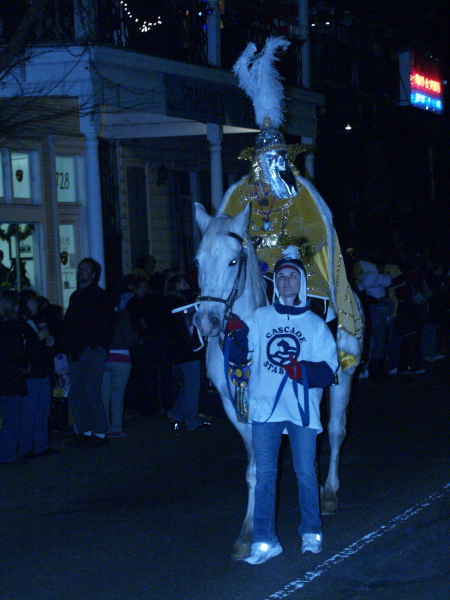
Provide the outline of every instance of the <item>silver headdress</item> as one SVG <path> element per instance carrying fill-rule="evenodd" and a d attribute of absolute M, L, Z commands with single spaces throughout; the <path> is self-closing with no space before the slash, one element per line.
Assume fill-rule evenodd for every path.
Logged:
<path fill-rule="evenodd" d="M 255 119 L 260 131 L 257 136 L 252 158 L 251 179 L 269 186 L 276 197 L 286 199 L 297 195 L 298 191 L 297 184 L 289 162 L 288 149 L 283 135 L 278 129 L 283 122 L 284 94 L 282 79 L 275 67 L 277 49 L 285 50 L 290 44 L 284 37 L 269 37 L 262 51 L 256 55 L 256 45 L 250 42 L 233 67 L 233 71 L 238 78 L 239 86 L 252 100 L 255 112 Z M 270 223 L 270 219 L 266 218 L 265 222 Z"/>
<path fill-rule="evenodd" d="M 249 43 L 233 67 L 233 71 L 238 78 L 239 86 L 249 96 L 253 103 L 256 123 L 261 130 L 256 139 L 256 150 L 266 150 L 270 147 L 286 147 L 283 135 L 278 130 L 283 121 L 284 93 L 281 77 L 275 67 L 275 61 L 279 60 L 275 53 L 279 49 L 285 50 L 291 43 L 283 37 L 269 37 L 264 47 L 258 55 L 255 43 Z"/>

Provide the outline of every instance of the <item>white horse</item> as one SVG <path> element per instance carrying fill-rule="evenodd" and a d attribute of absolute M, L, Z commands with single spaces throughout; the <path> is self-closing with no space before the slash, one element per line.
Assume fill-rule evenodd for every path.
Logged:
<path fill-rule="evenodd" d="M 242 436 L 248 456 L 246 476 L 248 487 L 248 501 L 247 512 L 234 548 L 233 558 L 237 561 L 248 556 L 251 548 L 254 504 L 255 466 L 252 445 L 252 429 L 250 425 L 238 419 L 230 397 L 230 386 L 225 377 L 224 358 L 220 342 L 227 318 L 232 312 L 244 321 L 255 309 L 268 303 L 263 279 L 256 254 L 247 233 L 250 210 L 250 204 L 233 218 L 222 214 L 211 218 L 200 203 L 196 203 L 196 220 L 202 234 L 202 240 L 197 255 L 200 294 L 198 309 L 193 322 L 208 340 L 206 359 L 207 371 L 221 397 L 226 414 Z M 335 512 L 339 485 L 338 469 L 340 448 L 346 433 L 346 410 L 350 396 L 351 377 L 338 370 L 339 384 L 330 387 L 330 414 L 328 426 L 329 443 L 331 451 L 329 469 L 321 496 L 322 514 Z"/>

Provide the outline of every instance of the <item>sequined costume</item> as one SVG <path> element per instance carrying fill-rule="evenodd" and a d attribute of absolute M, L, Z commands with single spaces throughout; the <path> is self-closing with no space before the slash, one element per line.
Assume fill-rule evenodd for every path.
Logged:
<path fill-rule="evenodd" d="M 312 184 L 307 180 L 300 176 L 293 164 L 292 157 L 305 148 L 300 145 L 288 146 L 289 165 L 295 175 L 298 188 L 297 196 L 285 199 L 275 197 L 259 171 L 259 162 L 252 149 L 245 149 L 239 157 L 252 161 L 251 173 L 229 188 L 225 194 L 218 212 L 234 217 L 238 213 L 251 201 L 252 207 L 248 232 L 259 258 L 272 270 L 283 249 L 292 244 L 297 247 L 307 273 L 307 296 L 328 299 L 338 319 L 338 331 L 337 342 L 341 367 L 348 373 L 352 373 L 358 364 L 361 351 L 361 338 L 363 326 L 362 316 L 352 291 L 347 280 L 344 263 L 338 239 L 332 223 L 332 216 L 328 207 Z"/>
<path fill-rule="evenodd" d="M 251 161 L 250 173 L 226 192 L 218 211 L 234 217 L 250 202 L 252 207 L 248 233 L 251 238 L 259 257 L 272 270 L 283 249 L 290 245 L 297 247 L 307 273 L 307 292 L 309 296 L 328 299 L 338 319 L 337 345 L 342 369 L 350 375 L 359 362 L 363 324 L 357 303 L 348 282 L 338 240 L 332 222 L 331 212 L 313 185 L 299 175 L 294 166 L 296 154 L 307 149 L 301 144 L 287 146 L 280 128 L 284 118 L 285 101 L 282 80 L 275 66 L 281 52 L 289 46 L 289 41 L 282 37 L 269 37 L 260 53 L 251 41 L 240 56 L 233 67 L 239 86 L 252 101 L 255 113 L 255 122 L 259 129 L 253 148 L 246 148 L 239 157 Z"/>

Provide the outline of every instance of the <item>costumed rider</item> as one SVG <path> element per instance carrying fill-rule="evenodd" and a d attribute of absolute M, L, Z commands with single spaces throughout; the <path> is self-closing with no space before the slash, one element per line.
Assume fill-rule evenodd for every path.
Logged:
<path fill-rule="evenodd" d="M 277 59 L 276 52 L 288 48 L 289 42 L 282 37 L 268 38 L 263 49 L 257 54 L 255 44 L 250 42 L 233 67 L 240 86 L 253 101 L 256 125 L 260 128 L 254 147 L 243 149 L 238 158 L 251 161 L 250 173 L 228 189 L 218 211 L 233 217 L 251 202 L 251 211 L 248 232 L 263 270 L 272 272 L 283 248 L 292 245 L 297 248 L 306 272 L 306 290 L 314 309 L 329 322 L 334 319 L 338 327 L 336 335 L 341 367 L 348 375 L 352 374 L 358 364 L 361 351 L 363 322 L 359 309 L 347 279 L 343 258 L 329 208 L 313 185 L 300 175 L 294 164 L 297 155 L 309 149 L 303 144 L 286 145 L 283 134 L 279 131 L 284 117 L 284 93 L 281 79 L 274 65 Z"/>
<path fill-rule="evenodd" d="M 294 466 L 298 482 L 301 522 L 298 530 L 303 539 L 302 552 L 320 553 L 322 540 L 318 482 L 315 469 L 316 437 L 322 431 L 319 408 L 323 389 L 333 383 L 338 364 L 337 351 L 334 337 L 323 319 L 311 311 L 306 295 L 306 281 L 305 270 L 295 247 L 290 246 L 274 268 L 274 304 L 258 308 L 244 323 L 235 316 L 227 322 L 227 336 L 224 346 L 228 345 L 229 361 L 248 368 L 249 358 L 252 362 L 248 386 L 248 417 L 252 424 L 253 447 L 256 464 L 255 502 L 252 549 L 245 561 L 251 564 L 261 563 L 283 552 L 275 528 L 276 486 L 278 455 L 283 433 L 289 434 Z"/>

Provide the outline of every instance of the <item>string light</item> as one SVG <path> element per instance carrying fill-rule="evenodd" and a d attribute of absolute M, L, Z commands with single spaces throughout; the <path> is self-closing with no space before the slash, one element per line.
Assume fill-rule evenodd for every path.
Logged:
<path fill-rule="evenodd" d="M 125 12 L 128 17 L 136 23 L 138 24 L 140 31 L 144 33 L 150 31 L 153 26 L 162 25 L 162 21 L 160 15 L 155 22 L 149 22 L 145 21 L 141 22 L 139 19 L 134 17 L 128 7 L 128 3 L 123 0 L 120 0 L 120 4 L 122 5 Z"/>
<path fill-rule="evenodd" d="M 139 26 L 139 31 L 143 33 L 151 31 L 152 28 L 158 25 L 162 25 L 163 23 L 161 16 L 158 16 L 155 22 L 142 21 L 138 18 L 134 17 L 128 6 L 127 2 L 124 0 L 120 0 L 120 3 L 126 15 Z M 199 10 L 198 15 L 200 17 L 207 17 L 211 15 L 214 11 L 208 8 L 208 9 Z M 184 9 L 186 10 L 178 10 L 178 14 L 184 14 L 184 16 L 189 17 L 191 11 Z M 219 6 L 220 9 L 220 3 Z"/>
<path fill-rule="evenodd" d="M 131 11 L 128 7 L 128 3 L 124 0 L 120 0 L 120 3 L 126 16 L 137 24 L 138 28 L 141 33 L 146 33 L 152 30 L 152 28 L 163 24 L 162 18 L 160 16 L 156 18 L 156 21 L 152 22 L 147 21 L 143 21 L 137 17 L 134 17 Z M 202 18 L 208 17 L 213 14 L 213 10 L 209 8 L 198 11 L 198 16 Z M 183 10 L 178 10 L 178 14 L 186 17 L 190 17 L 190 11 L 187 9 Z M 222 13 L 223 11 L 220 2 L 219 7 Z"/>

